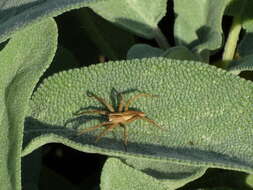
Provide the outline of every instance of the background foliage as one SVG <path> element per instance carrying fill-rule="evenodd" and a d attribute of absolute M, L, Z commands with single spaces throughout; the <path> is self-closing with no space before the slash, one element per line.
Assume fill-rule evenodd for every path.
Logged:
<path fill-rule="evenodd" d="M 156 189 L 252 189 L 252 138 L 253 132 L 252 121 L 252 84 L 251 80 L 252 60 L 252 2 L 248 0 L 198 0 L 194 1 L 176 0 L 143 1 L 129 0 L 34 0 L 5 0 L 0 3 L 0 53 L 1 74 L 0 91 L 1 95 L 0 176 L 0 189 L 53 189 L 57 188 L 68 189 Z M 166 131 L 160 130 L 139 120 L 129 125 L 129 142 L 127 152 L 122 146 L 122 131 L 119 127 L 113 133 L 109 133 L 95 145 L 94 140 L 99 130 L 80 136 L 76 135 L 79 130 L 105 120 L 99 116 L 83 116 L 77 117 L 72 114 L 80 109 L 103 108 L 99 103 L 86 96 L 88 90 L 106 99 L 115 106 L 117 105 L 117 93 L 121 92 L 126 99 L 140 92 L 144 92 L 159 95 L 158 98 L 141 98 L 133 104 L 131 109 L 142 110 L 151 118 L 158 122 Z M 45 182 L 50 180 L 50 186 Z"/>

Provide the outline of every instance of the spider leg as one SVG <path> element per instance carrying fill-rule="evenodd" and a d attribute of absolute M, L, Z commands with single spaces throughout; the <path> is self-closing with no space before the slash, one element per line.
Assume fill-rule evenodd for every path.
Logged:
<path fill-rule="evenodd" d="M 123 107 L 125 103 L 123 97 L 121 93 L 119 93 L 119 96 L 118 94 L 120 101 L 118 107 L 118 112 L 122 112 L 123 111 Z"/>
<path fill-rule="evenodd" d="M 128 127 L 122 123 L 120 124 L 124 129 L 124 142 L 123 140 L 125 148 L 127 151 L 127 147 L 128 135 Z"/>
<path fill-rule="evenodd" d="M 131 103 L 133 103 L 133 101 L 134 101 L 138 98 L 143 96 L 148 97 L 158 97 L 155 95 L 144 93 L 140 93 L 142 94 L 138 94 L 134 96 L 128 100 L 125 106 L 125 111 L 128 111 L 128 109 Z"/>
<path fill-rule="evenodd" d="M 115 111 L 112 105 L 108 103 L 107 102 L 107 101 L 102 98 L 99 97 L 94 94 L 93 94 L 89 95 L 89 96 L 94 98 L 102 104 L 111 112 L 115 112 Z"/>
<path fill-rule="evenodd" d="M 159 128 L 163 130 L 165 130 L 165 129 L 161 127 L 154 121 L 146 117 L 139 117 L 139 119 L 141 119 L 150 123 Z"/>
<path fill-rule="evenodd" d="M 101 137 L 105 136 L 105 134 L 114 128 L 118 126 L 118 123 L 114 124 L 109 123 L 112 125 L 109 126 L 100 133 L 96 138 L 95 143 L 99 141 Z"/>
<path fill-rule="evenodd" d="M 79 113 L 75 113 L 75 115 L 79 115 L 90 114 L 96 114 L 107 115 L 108 113 L 108 112 L 101 110 L 87 110 L 89 111 L 84 111 Z"/>
<path fill-rule="evenodd" d="M 113 123 L 109 122 L 104 122 L 102 123 L 101 123 L 92 127 L 79 131 L 77 135 L 81 135 L 87 132 L 92 131 L 103 126 L 107 125 L 111 125 Z"/>

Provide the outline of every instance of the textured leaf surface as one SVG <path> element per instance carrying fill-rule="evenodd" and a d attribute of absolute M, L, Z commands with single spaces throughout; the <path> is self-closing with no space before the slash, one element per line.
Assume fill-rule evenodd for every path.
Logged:
<path fill-rule="evenodd" d="M 205 172 L 207 168 L 201 167 L 188 166 L 179 164 L 165 162 L 141 160 L 142 159 L 127 159 L 123 162 L 136 169 L 140 170 L 143 174 L 148 175 L 158 180 L 171 189 L 176 189 L 183 186 L 187 183 L 196 179 L 202 176 Z M 130 172 L 129 175 L 131 175 Z"/>
<path fill-rule="evenodd" d="M 175 22 L 175 26 L 174 31 L 177 45 L 186 45 L 191 48 L 193 48 L 199 52 L 205 49 L 214 50 L 222 46 L 222 30 L 221 26 L 222 18 L 225 8 L 227 4 L 230 0 L 194 0 L 190 1 L 186 0 L 174 0 L 174 9 L 177 16 Z"/>
<path fill-rule="evenodd" d="M 100 0 L 4 0 L 0 2 L 0 42 L 6 40 L 13 33 L 20 30 L 25 26 L 34 22 L 39 19 L 40 20 L 45 17 L 51 17 L 59 15 L 64 12 L 86 6 L 91 2 L 96 2 Z"/>
<path fill-rule="evenodd" d="M 27 154 L 43 144 L 51 142 L 60 142 L 82 151 L 102 153 L 108 155 L 174 162 L 188 165 L 226 168 L 251 172 L 253 171 L 252 145 L 253 141 L 252 96 L 253 87 L 252 83 L 227 72 L 199 62 L 179 61 L 162 58 L 150 58 L 152 59 L 134 60 L 108 63 L 60 73 L 48 79 L 36 92 L 31 103 L 32 114 L 27 120 L 25 141 L 23 155 Z M 116 128 L 113 133 L 109 133 L 95 145 L 95 136 L 102 131 L 98 130 L 80 136 L 76 135 L 79 130 L 92 126 L 100 122 L 101 117 L 90 116 L 74 117 L 73 113 L 83 108 L 102 108 L 98 102 L 91 98 L 87 97 L 86 92 L 90 91 L 108 100 L 113 88 L 123 93 L 126 99 L 138 93 L 133 89 L 159 95 L 159 98 L 142 98 L 135 102 L 131 107 L 145 112 L 147 116 L 159 123 L 166 131 L 161 130 L 142 121 L 137 121 L 129 125 L 129 136 L 128 153 L 124 149 L 122 142 L 122 128 Z"/>
<path fill-rule="evenodd" d="M 100 183 L 101 190 L 130 190 L 128 189 L 137 190 L 144 190 L 142 189 L 152 190 L 156 189 L 157 190 L 174 190 L 174 188 L 171 188 L 164 184 L 160 181 L 144 173 L 131 167 L 130 167 L 122 162 L 118 159 L 114 158 L 109 158 L 106 162 L 103 168 L 101 178 L 101 185 Z"/>
<path fill-rule="evenodd" d="M 21 171 L 21 150 L 23 134 L 24 119 L 27 112 L 29 99 L 35 86 L 44 70 L 46 69 L 52 60 L 56 49 L 57 31 L 55 21 L 51 20 L 46 20 L 23 30 L 12 38 L 0 53 L 0 65 L 1 69 L 0 82 L 0 86 L 1 98 L 0 102 L 1 112 L 1 122 L 0 126 L 1 130 L 0 137 L 0 162 L 1 160 L 0 169 L 0 189 L 12 190 L 21 189 L 20 179 Z"/>
<path fill-rule="evenodd" d="M 103 17 L 118 25 L 123 27 L 137 34 L 146 38 L 152 38 L 156 35 L 156 31 L 157 25 L 161 18 L 165 16 L 166 12 L 167 4 L 167 0 L 155 0 L 157 1 L 149 0 L 142 1 L 136 0 L 109 0 L 105 1 L 100 1 L 95 4 L 92 4 L 91 7 L 95 12 L 99 14 Z"/>

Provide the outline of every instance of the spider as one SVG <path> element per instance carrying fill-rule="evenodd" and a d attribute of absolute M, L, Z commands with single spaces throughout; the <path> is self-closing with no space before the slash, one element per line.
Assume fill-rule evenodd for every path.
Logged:
<path fill-rule="evenodd" d="M 115 110 L 111 104 L 107 103 L 104 99 L 99 97 L 94 94 L 87 95 L 90 97 L 93 97 L 107 108 L 107 111 L 101 110 L 90 110 L 79 113 L 76 114 L 78 115 L 91 114 L 98 114 L 102 115 L 107 116 L 108 120 L 99 124 L 89 128 L 87 128 L 78 132 L 78 135 L 81 135 L 87 132 L 89 132 L 97 129 L 104 126 L 106 127 L 96 138 L 95 143 L 99 141 L 101 137 L 105 136 L 107 132 L 111 131 L 117 127 L 120 126 L 124 128 L 124 144 L 126 149 L 128 138 L 128 129 L 126 125 L 136 120 L 140 119 L 145 121 L 163 130 L 156 122 L 146 117 L 144 112 L 140 111 L 129 110 L 129 107 L 137 98 L 142 97 L 157 97 L 157 96 L 149 94 L 144 93 L 138 94 L 129 99 L 125 104 L 125 102 L 121 93 L 118 94 L 120 102 L 119 100 L 119 102 L 117 111 L 115 111 Z"/>

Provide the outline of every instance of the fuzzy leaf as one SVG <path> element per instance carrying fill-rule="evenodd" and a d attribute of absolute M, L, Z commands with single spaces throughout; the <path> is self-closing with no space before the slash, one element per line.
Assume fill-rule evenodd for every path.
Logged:
<path fill-rule="evenodd" d="M 207 168 L 201 167 L 188 166 L 179 164 L 164 162 L 143 160 L 139 159 L 128 159 L 124 160 L 124 164 L 125 163 L 132 167 L 141 171 L 142 171 L 143 175 L 148 175 L 158 180 L 171 189 L 176 189 L 183 186 L 191 181 L 192 181 L 202 176 L 205 172 Z"/>
<path fill-rule="evenodd" d="M 221 24 L 224 11 L 226 6 L 230 0 L 194 0 L 190 1 L 186 0 L 174 0 L 174 9 L 177 16 L 175 22 L 175 26 L 174 31 L 177 45 L 183 45 L 200 52 L 205 49 L 212 50 L 218 49 L 222 44 L 222 31 Z"/>
<path fill-rule="evenodd" d="M 102 0 L 48 0 L 50 1 L 44 0 L 5 0 L 0 2 L 0 42 L 2 42 L 10 37 L 14 33 L 22 29 L 27 25 L 34 23 L 36 20 L 40 20 L 46 17 L 53 17 L 61 14 L 72 9 L 77 9 L 86 6 L 90 5 L 91 3 L 95 3 L 99 1 L 104 1 Z"/>
<path fill-rule="evenodd" d="M 143 37 L 150 39 L 156 35 L 158 22 L 165 16 L 166 12 L 167 4 L 167 0 L 155 0 L 157 1 L 149 0 L 142 1 L 136 0 L 109 0 L 105 1 L 100 1 L 95 4 L 92 4 L 91 7 L 95 12 L 99 14 L 106 19 L 137 34 Z"/>
<path fill-rule="evenodd" d="M 137 190 L 144 190 L 142 189 L 152 190 L 156 189 L 157 190 L 174 190 L 174 188 L 171 188 L 165 184 L 164 184 L 160 181 L 133 168 L 125 164 L 118 159 L 114 158 L 109 158 L 104 165 L 101 177 L 101 185 L 100 183 L 101 190 L 130 190 L 128 189 Z"/>
<path fill-rule="evenodd" d="M 81 151 L 102 153 L 108 155 L 166 161 L 196 166 L 225 168 L 249 172 L 253 172 L 253 151 L 252 147 L 253 139 L 253 120 L 252 116 L 253 108 L 253 87 L 252 83 L 220 69 L 199 62 L 171 60 L 164 58 L 151 58 L 147 59 L 111 62 L 60 73 L 49 78 L 38 89 L 34 95 L 30 105 L 32 112 L 26 123 L 26 134 L 23 153 L 25 155 L 42 145 L 51 142 L 60 142 Z M 148 117 L 155 120 L 164 130 L 159 129 L 148 123 L 139 120 L 129 124 L 129 134 L 128 153 L 122 144 L 122 137 L 123 129 L 119 127 L 102 138 L 98 143 L 94 143 L 96 137 L 102 130 L 97 130 L 78 136 L 77 132 L 106 120 L 99 116 L 85 116 L 77 117 L 72 114 L 83 108 L 94 108 L 101 109 L 101 104 L 87 96 L 87 90 L 109 100 L 110 95 L 115 98 L 114 88 L 120 92 L 128 99 L 139 92 L 144 92 L 159 95 L 159 98 L 140 98 L 131 107 L 145 112 Z"/>
<path fill-rule="evenodd" d="M 20 177 L 21 167 L 21 151 L 23 135 L 23 129 L 25 116 L 27 113 L 29 100 L 33 90 L 40 77 L 51 62 L 56 51 L 57 33 L 57 28 L 55 23 L 52 19 L 48 19 L 24 29 L 15 35 L 12 38 L 0 53 L 0 65 L 1 69 L 0 82 L 1 101 L 0 99 L 1 115 L 1 122 L 0 126 L 1 130 L 0 137 L 1 141 L 0 142 L 0 189 L 11 190 L 16 190 L 21 189 L 21 181 Z"/>

